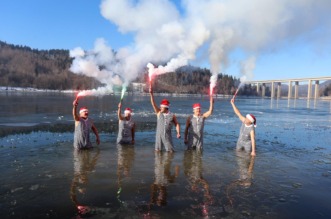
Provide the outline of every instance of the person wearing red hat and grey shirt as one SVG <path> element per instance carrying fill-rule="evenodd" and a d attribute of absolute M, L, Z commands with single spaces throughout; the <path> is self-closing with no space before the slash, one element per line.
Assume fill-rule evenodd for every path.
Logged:
<path fill-rule="evenodd" d="M 124 117 L 121 113 L 121 108 L 122 104 L 121 101 L 118 105 L 118 113 L 117 111 L 119 122 L 119 130 L 117 139 L 117 143 L 120 144 L 134 144 L 135 138 L 135 123 L 132 119 L 131 115 L 132 111 L 130 108 L 126 108 L 124 111 Z"/>
<path fill-rule="evenodd" d="M 256 120 L 255 116 L 251 114 L 247 114 L 245 118 L 238 109 L 235 104 L 234 98 L 231 99 L 231 104 L 235 113 L 239 118 L 242 122 L 242 125 L 240 131 L 239 137 L 237 143 L 236 150 L 239 151 L 244 151 L 249 153 L 250 151 L 252 157 L 256 155 L 255 149 L 256 151 L 255 134 Z"/>
<path fill-rule="evenodd" d="M 85 107 L 80 108 L 79 115 L 77 112 L 78 101 L 76 99 L 73 103 L 73 111 L 72 111 L 75 122 L 74 144 L 75 149 L 85 149 L 92 148 L 92 144 L 90 140 L 90 131 L 91 129 L 94 133 L 96 137 L 96 142 L 99 146 L 100 140 L 99 136 L 98 131 L 94 125 L 93 120 L 89 118 L 88 117 L 88 109 Z"/>
<path fill-rule="evenodd" d="M 161 101 L 160 108 L 155 104 L 152 88 L 150 85 L 150 89 L 151 103 L 157 116 L 156 140 L 155 145 L 155 151 L 157 152 L 162 150 L 162 145 L 163 145 L 166 151 L 169 152 L 174 152 L 174 148 L 172 140 L 172 125 L 174 124 L 176 128 L 177 136 L 177 138 L 180 138 L 180 126 L 175 115 L 169 111 L 170 102 L 168 100 L 164 99 Z"/>
<path fill-rule="evenodd" d="M 214 101 L 212 96 L 210 96 L 210 106 L 208 111 L 202 114 L 201 113 L 201 107 L 200 103 L 197 103 L 193 104 L 193 114 L 188 117 L 186 122 L 184 143 L 187 145 L 187 150 L 194 149 L 203 150 L 203 135 L 204 125 L 205 119 L 209 117 L 212 113 L 213 111 Z"/>

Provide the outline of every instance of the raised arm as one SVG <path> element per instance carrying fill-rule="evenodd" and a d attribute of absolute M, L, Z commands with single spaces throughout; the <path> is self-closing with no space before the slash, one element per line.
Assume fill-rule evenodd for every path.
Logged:
<path fill-rule="evenodd" d="M 243 123 L 245 121 L 245 117 L 243 116 L 242 115 L 236 106 L 234 102 L 234 99 L 231 99 L 231 104 L 235 113 Z"/>
<path fill-rule="evenodd" d="M 214 100 L 212 95 L 210 95 L 210 106 L 208 111 L 203 114 L 203 117 L 207 118 L 212 114 L 214 106 Z"/>
<path fill-rule="evenodd" d="M 150 84 L 150 89 L 149 90 L 151 99 L 151 103 L 156 114 L 158 114 L 160 112 L 160 108 L 155 104 L 155 102 L 153 94 L 152 86 Z"/>
<path fill-rule="evenodd" d="M 79 121 L 79 116 L 77 112 L 77 108 L 78 104 L 77 98 L 75 101 L 74 99 L 73 106 L 73 111 L 72 109 L 73 118 L 75 121 Z"/>
<path fill-rule="evenodd" d="M 124 119 L 122 115 L 121 114 L 121 108 L 122 104 L 121 101 L 118 105 L 118 109 L 117 114 L 118 116 L 118 120 L 123 120 Z"/>

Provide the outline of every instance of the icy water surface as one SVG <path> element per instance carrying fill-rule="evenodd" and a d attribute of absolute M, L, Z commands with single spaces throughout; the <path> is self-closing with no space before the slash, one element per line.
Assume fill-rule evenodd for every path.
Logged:
<path fill-rule="evenodd" d="M 256 137 L 257 141 L 257 156 L 253 158 L 233 151 L 239 134 L 240 122 L 234 115 L 228 98 L 216 98 L 214 114 L 206 120 L 203 153 L 185 150 L 183 139 L 174 139 L 176 150 L 175 154 L 162 153 L 154 154 L 155 124 L 156 120 L 148 96 L 126 96 L 122 105 L 132 108 L 134 112 L 133 117 L 137 123 L 136 142 L 135 146 L 124 147 L 116 145 L 117 129 L 116 113 L 119 96 L 87 97 L 81 100 L 79 106 L 86 105 L 90 110 L 90 117 L 94 119 L 100 134 L 102 143 L 92 150 L 78 152 L 73 149 L 73 120 L 71 115 L 73 95 L 52 93 L 0 93 L 0 184 L 0 210 L 1 218 L 331 218 L 331 134 L 331 101 L 281 100 L 237 98 L 237 105 L 243 114 L 252 113 L 257 117 Z M 193 103 L 200 102 L 204 113 L 208 108 L 208 97 L 191 97 L 155 96 L 156 101 L 160 102 L 164 98 L 168 98 L 171 103 L 170 110 L 178 116 L 183 137 L 186 117 L 192 112 L 191 107 Z"/>

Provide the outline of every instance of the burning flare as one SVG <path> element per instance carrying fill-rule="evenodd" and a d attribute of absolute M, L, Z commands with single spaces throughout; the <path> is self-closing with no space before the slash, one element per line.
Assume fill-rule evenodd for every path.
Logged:
<path fill-rule="evenodd" d="M 232 99 L 235 99 L 239 90 L 239 89 L 238 87 Z"/>
<path fill-rule="evenodd" d="M 77 101 L 80 97 L 84 97 L 92 94 L 92 91 L 87 90 L 83 90 L 83 91 L 78 92 L 76 99 Z"/>
<path fill-rule="evenodd" d="M 243 84 L 245 83 L 241 82 L 238 87 L 232 99 L 235 99 L 239 90 L 241 90 L 239 89 L 245 85 Z"/>
<path fill-rule="evenodd" d="M 122 86 L 121 97 L 121 101 L 122 101 L 126 91 L 127 90 L 127 86 L 125 85 Z"/>
<path fill-rule="evenodd" d="M 153 64 L 149 63 L 147 65 L 149 76 L 149 81 L 151 84 L 153 73 L 154 75 L 155 69 L 155 68 Z"/>
<path fill-rule="evenodd" d="M 215 87 L 217 83 L 217 74 L 213 74 L 210 79 L 210 95 L 213 95 L 213 90 Z"/>

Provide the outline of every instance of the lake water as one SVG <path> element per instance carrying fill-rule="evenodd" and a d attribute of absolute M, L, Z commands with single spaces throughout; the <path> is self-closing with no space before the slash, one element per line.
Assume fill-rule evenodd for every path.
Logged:
<path fill-rule="evenodd" d="M 272 99 L 253 99 L 241 97 L 235 101 L 242 114 L 251 113 L 257 117 L 256 139 L 257 143 L 257 156 L 253 158 L 238 154 L 234 151 L 241 123 L 233 112 L 228 98 L 216 98 L 214 114 L 205 121 L 204 152 L 186 151 L 183 139 L 174 139 L 176 152 L 172 154 L 154 154 L 154 147 L 156 119 L 148 96 L 125 96 L 122 107 L 131 107 L 134 112 L 133 117 L 137 124 L 136 143 L 134 147 L 121 147 L 116 145 L 117 131 L 117 118 L 116 113 L 119 96 L 90 97 L 81 98 L 79 106 L 86 105 L 90 110 L 90 114 L 100 132 L 101 144 L 93 150 L 78 152 L 73 149 L 73 128 L 72 108 L 73 94 L 53 93 L 27 93 L 1 92 L 0 97 L 0 195 L 0 210 L 1 218 L 278 218 L 331 218 L 331 101 Z M 208 97 L 169 97 L 171 104 L 170 110 L 178 116 L 183 137 L 186 117 L 192 113 L 192 104 L 199 101 L 202 105 L 202 112 L 208 110 L 209 104 Z M 158 104 L 164 97 L 155 95 Z"/>

